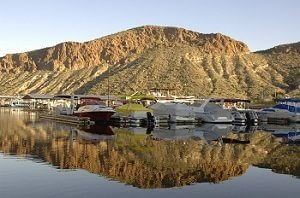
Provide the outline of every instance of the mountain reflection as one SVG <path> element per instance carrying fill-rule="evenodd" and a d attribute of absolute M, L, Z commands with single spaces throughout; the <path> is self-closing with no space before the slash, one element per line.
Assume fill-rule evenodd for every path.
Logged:
<path fill-rule="evenodd" d="M 293 175 L 300 177 L 300 147 L 296 145 L 290 145 L 282 144 L 280 140 L 265 132 L 257 132 L 245 134 L 230 132 L 235 129 L 230 125 L 204 125 L 193 129 L 186 126 L 155 129 L 150 134 L 146 134 L 147 130 L 142 128 L 120 128 L 102 127 L 80 128 L 44 121 L 26 119 L 2 113 L 0 115 L 0 151 L 8 155 L 17 155 L 42 160 L 60 169 L 84 169 L 90 172 L 131 185 L 141 188 L 163 188 L 188 185 L 195 183 L 208 182 L 217 183 L 241 175 L 247 171 L 249 165 L 253 165 L 271 169 L 275 172 Z"/>

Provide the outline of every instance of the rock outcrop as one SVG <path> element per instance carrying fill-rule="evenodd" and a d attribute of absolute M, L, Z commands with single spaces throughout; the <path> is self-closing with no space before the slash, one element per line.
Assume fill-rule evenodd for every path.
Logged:
<path fill-rule="evenodd" d="M 251 53 L 246 44 L 221 34 L 203 34 L 179 28 L 171 27 L 143 26 L 83 43 L 69 42 L 59 44 L 53 47 L 17 54 L 6 55 L 0 59 L 0 94 L 9 95 L 13 94 L 42 93 L 53 94 L 57 93 L 106 94 L 107 86 L 107 78 L 110 77 L 111 94 L 131 94 L 137 91 L 142 92 L 153 87 L 168 88 L 175 88 L 175 94 L 203 96 L 226 97 L 246 97 L 259 99 L 262 95 L 266 97 L 271 97 L 275 90 L 284 94 L 289 92 L 297 94 L 298 83 L 297 79 L 300 68 L 300 62 L 299 43 L 278 46 L 268 50 Z"/>
<path fill-rule="evenodd" d="M 69 42 L 61 43 L 53 47 L 17 54 L 11 54 L 0 58 L 0 68 L 3 70 L 11 70 L 16 68 L 20 68 L 29 71 L 40 70 L 61 71 L 67 69 L 78 69 L 106 64 L 122 64 L 130 62 L 137 56 L 141 54 L 144 50 L 152 48 L 159 45 L 168 46 L 176 46 L 186 45 L 201 48 L 201 51 L 205 53 L 218 53 L 232 54 L 249 52 L 248 48 L 244 43 L 236 41 L 226 36 L 219 34 L 203 34 L 179 28 L 171 27 L 144 26 L 94 40 L 85 43 Z"/>

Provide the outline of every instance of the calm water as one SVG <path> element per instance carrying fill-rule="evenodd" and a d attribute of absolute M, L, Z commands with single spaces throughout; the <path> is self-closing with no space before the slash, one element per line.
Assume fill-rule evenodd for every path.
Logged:
<path fill-rule="evenodd" d="M 236 127 L 228 125 L 176 126 L 171 126 L 150 131 L 142 128 L 95 127 L 84 129 L 37 119 L 36 115 L 17 111 L 9 111 L 0 109 L 0 198 L 26 197 L 30 198 L 51 197 L 120 197 L 124 198 L 129 197 L 230 197 L 298 197 L 300 192 L 300 145 L 282 143 L 287 140 L 286 133 L 292 141 L 300 129 L 300 125 L 284 126 L 266 125 L 255 128 Z M 277 133 L 277 138 L 270 132 Z"/>

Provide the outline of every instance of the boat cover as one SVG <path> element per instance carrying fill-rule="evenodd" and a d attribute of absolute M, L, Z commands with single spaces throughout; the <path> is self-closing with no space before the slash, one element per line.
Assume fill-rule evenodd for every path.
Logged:
<path fill-rule="evenodd" d="M 132 117 L 137 118 L 146 118 L 147 116 L 147 112 L 151 112 L 149 113 L 153 114 L 153 110 L 145 107 L 142 104 L 138 104 L 130 103 L 128 104 L 127 104 L 117 107 L 116 110 L 120 116 Z"/>
<path fill-rule="evenodd" d="M 187 106 L 186 104 L 176 103 L 156 103 L 150 107 L 153 111 L 155 116 L 164 115 L 176 116 L 189 117 L 194 117 L 194 112 L 193 112 L 191 107 Z"/>

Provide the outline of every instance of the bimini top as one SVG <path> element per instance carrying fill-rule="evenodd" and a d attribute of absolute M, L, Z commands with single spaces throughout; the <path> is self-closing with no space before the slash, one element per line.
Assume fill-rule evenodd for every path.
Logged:
<path fill-rule="evenodd" d="M 219 102 L 223 101 L 225 102 L 234 103 L 241 102 L 250 103 L 251 101 L 247 99 L 232 98 L 221 98 L 217 99 L 214 98 L 210 99 L 210 102 Z"/>
<path fill-rule="evenodd" d="M 151 109 L 149 109 L 145 107 L 141 104 L 137 104 L 130 103 L 123 105 L 116 108 L 116 111 L 119 112 L 124 112 L 122 113 L 128 112 L 126 113 L 133 112 L 151 112 L 152 114 L 153 110 Z"/>
<path fill-rule="evenodd" d="M 290 112 L 296 113 L 300 113 L 300 107 L 292 106 L 294 105 L 282 104 L 280 103 L 276 105 L 271 108 L 267 108 L 262 110 L 265 111 L 274 112 L 276 108 L 277 109 L 286 110 Z"/>
<path fill-rule="evenodd" d="M 280 99 L 277 101 L 282 102 L 291 102 L 300 103 L 300 98 L 283 98 L 285 99 Z"/>

